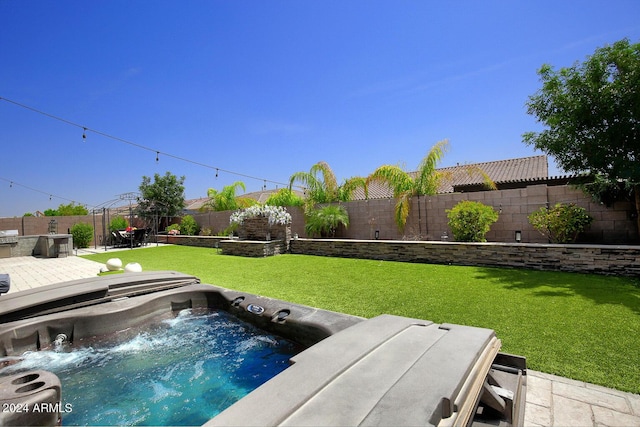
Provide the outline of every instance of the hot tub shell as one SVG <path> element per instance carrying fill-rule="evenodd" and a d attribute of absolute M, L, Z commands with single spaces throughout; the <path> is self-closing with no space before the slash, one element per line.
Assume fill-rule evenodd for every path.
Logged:
<path fill-rule="evenodd" d="M 208 422 L 206 426 L 231 425 L 479 425 L 486 422 L 492 425 L 519 425 L 523 424 L 526 387 L 526 363 L 522 357 L 499 353 L 500 343 L 493 330 L 387 315 L 366 319 L 203 284 L 196 277 L 174 272 L 149 272 L 117 275 L 62 283 L 0 297 L 0 356 L 10 357 L 50 347 L 59 334 L 64 334 L 69 341 L 109 333 L 143 323 L 162 313 L 190 308 L 209 308 L 222 309 L 265 330 L 300 343 L 306 349 L 291 359 L 292 365 Z M 0 403 L 55 399 L 55 375 L 40 371 L 47 381 L 36 382 L 40 387 L 30 386 L 28 395 L 15 387 L 0 396 Z M 0 416 L 0 425 L 30 425 L 43 424 L 28 413 L 16 418 L 14 411 L 12 418 Z M 0 378 L 6 384 L 31 373 L 23 373 L 16 376 Z"/>

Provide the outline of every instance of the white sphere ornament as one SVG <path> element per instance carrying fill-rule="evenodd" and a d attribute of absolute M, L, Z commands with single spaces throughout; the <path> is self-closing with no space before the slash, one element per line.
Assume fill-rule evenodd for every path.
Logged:
<path fill-rule="evenodd" d="M 142 268 L 140 264 L 138 263 L 129 263 L 125 266 L 124 271 L 127 272 L 142 272 Z"/>
<path fill-rule="evenodd" d="M 118 258 L 111 258 L 106 262 L 106 266 L 109 271 L 117 271 L 121 269 L 122 267 L 122 261 Z"/>

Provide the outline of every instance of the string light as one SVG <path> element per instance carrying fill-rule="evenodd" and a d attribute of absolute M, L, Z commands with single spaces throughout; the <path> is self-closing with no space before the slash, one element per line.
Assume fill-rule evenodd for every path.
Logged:
<path fill-rule="evenodd" d="M 147 151 L 156 152 L 156 161 L 159 161 L 158 156 L 160 153 L 158 150 L 117 137 L 103 132 L 86 127 L 71 121 L 20 103 L 0 96 L 0 101 L 5 101 L 17 106 L 73 126 L 83 129 L 83 141 L 86 140 L 86 132 L 89 131 L 104 137 L 142 149 Z M 275 184 L 280 184 L 286 186 L 289 184 L 269 180 L 262 178 L 250 175 L 223 169 L 178 156 L 163 152 L 162 154 L 169 157 L 206 168 L 212 169 L 216 169 L 216 178 L 219 172 L 225 172 L 229 174 L 255 180 L 263 180 Z"/>
<path fill-rule="evenodd" d="M 156 158 L 155 160 L 157 164 L 159 161 L 159 156 L 160 152 L 158 151 L 156 151 Z"/>
<path fill-rule="evenodd" d="M 70 202 L 75 203 L 73 200 L 51 193 L 25 185 L 19 182 L 12 180 L 6 178 L 0 177 L 0 181 L 9 182 L 11 188 L 16 187 L 20 187 L 42 194 L 48 196 L 50 201 L 51 201 L 53 197 Z M 83 204 L 88 205 L 89 204 Z"/>
<path fill-rule="evenodd" d="M 87 139 L 86 134 L 87 128 L 85 127 L 83 128 L 83 132 L 82 139 L 83 137 L 83 142 L 86 142 L 86 137 Z"/>

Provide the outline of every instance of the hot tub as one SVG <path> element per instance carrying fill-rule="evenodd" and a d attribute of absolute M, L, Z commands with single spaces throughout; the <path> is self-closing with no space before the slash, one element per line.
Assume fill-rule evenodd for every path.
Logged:
<path fill-rule="evenodd" d="M 161 314 L 201 308 L 223 310 L 266 331 L 299 343 L 305 349 L 290 359 L 289 367 L 208 421 L 205 425 L 474 425 L 519 425 L 523 423 L 526 385 L 526 363 L 522 357 L 499 353 L 500 343 L 492 330 L 386 315 L 365 319 L 203 284 L 195 277 L 175 272 L 150 272 L 118 275 L 68 282 L 0 297 L 0 356 L 8 361 L 26 352 L 53 347 L 55 339 L 63 335 L 70 343 L 140 325 Z M 53 425 L 63 419 L 65 410 L 60 396 L 64 391 L 55 375 L 42 369 L 2 377 L 0 425 Z M 39 403 L 51 411 L 21 412 L 20 408 L 32 408 Z"/>

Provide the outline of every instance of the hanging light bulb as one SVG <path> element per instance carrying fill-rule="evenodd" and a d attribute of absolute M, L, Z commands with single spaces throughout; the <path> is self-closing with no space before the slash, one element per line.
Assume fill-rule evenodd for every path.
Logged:
<path fill-rule="evenodd" d="M 219 171 L 217 167 L 216 169 L 216 173 L 215 177 L 218 178 L 218 175 Z"/>
<path fill-rule="evenodd" d="M 82 139 L 83 137 L 83 142 L 86 142 L 86 132 L 87 128 L 85 127 L 83 128 L 83 132 Z"/>
<path fill-rule="evenodd" d="M 52 195 L 49 196 L 49 201 L 53 200 L 52 199 Z"/>
<path fill-rule="evenodd" d="M 11 180 L 10 184 L 10 188 L 14 187 L 13 186 L 13 182 Z"/>
<path fill-rule="evenodd" d="M 159 156 L 160 152 L 158 151 L 156 151 L 156 163 L 159 162 Z"/>

